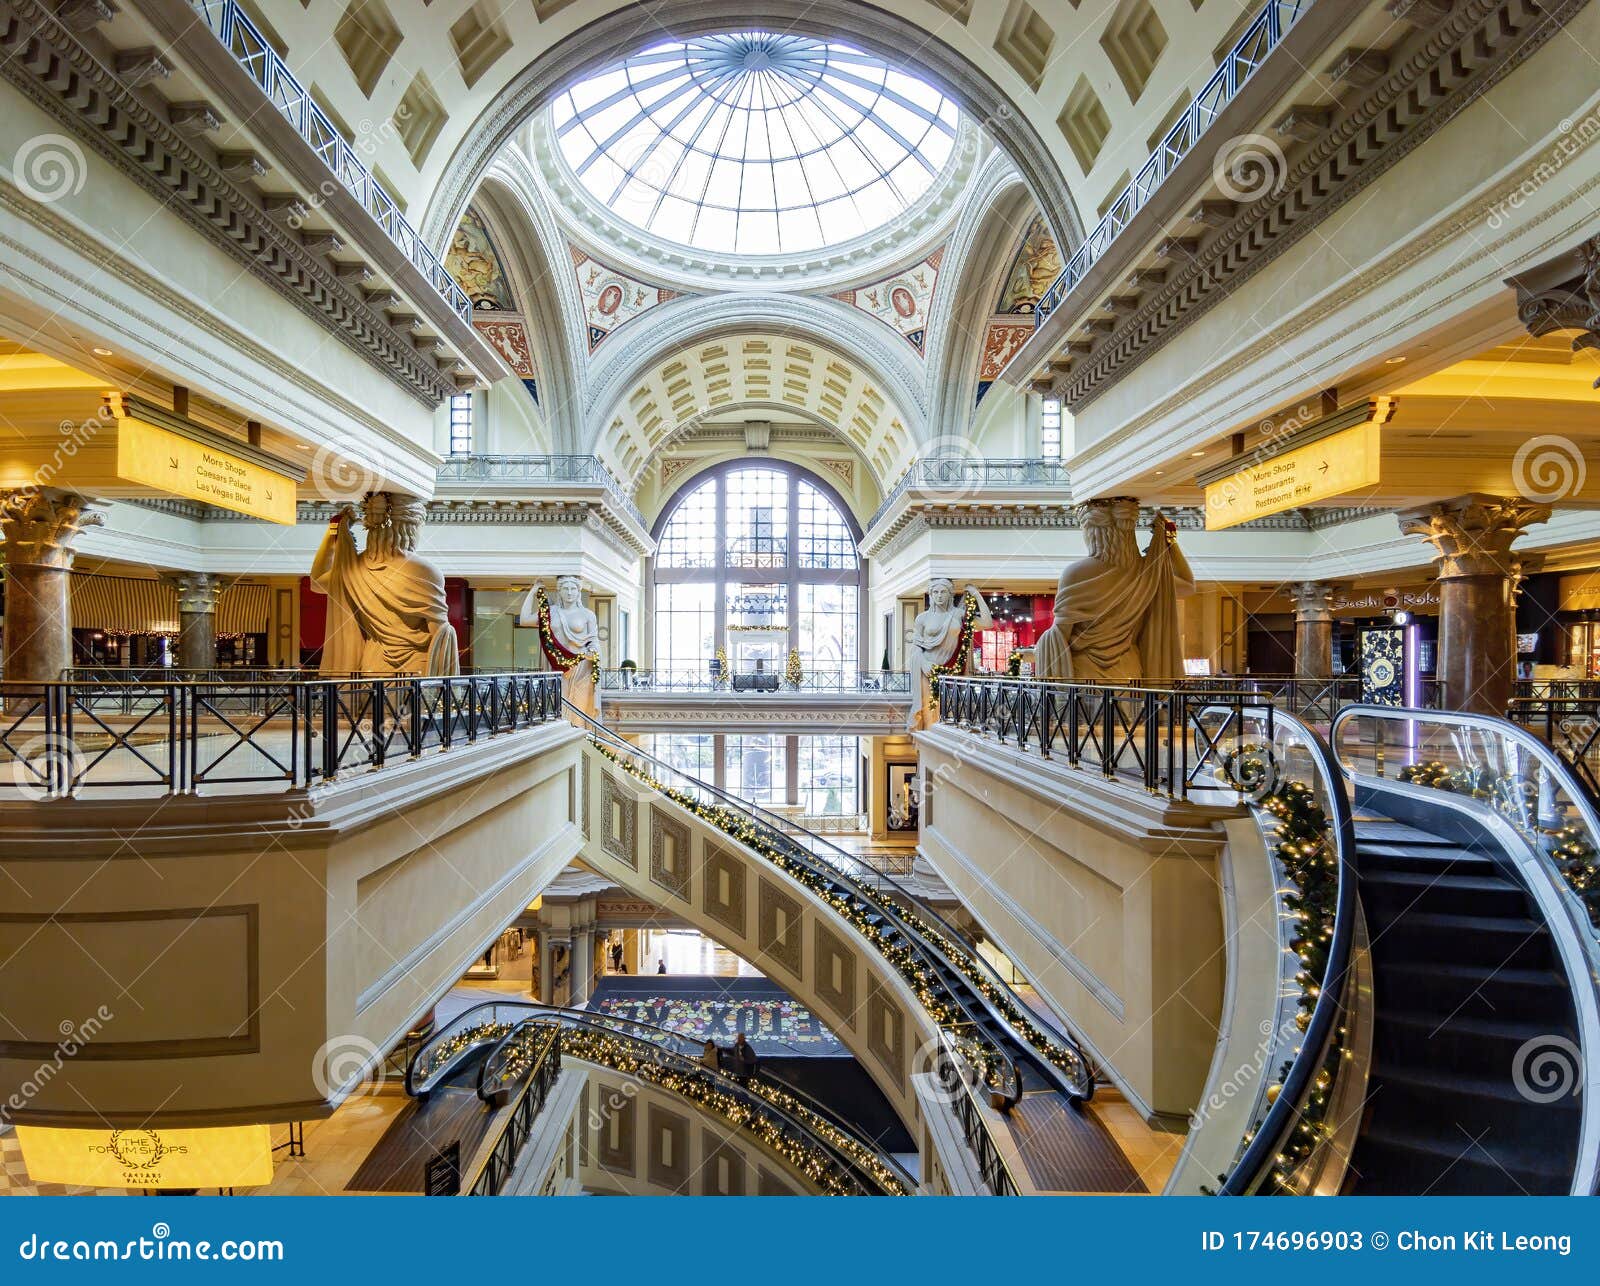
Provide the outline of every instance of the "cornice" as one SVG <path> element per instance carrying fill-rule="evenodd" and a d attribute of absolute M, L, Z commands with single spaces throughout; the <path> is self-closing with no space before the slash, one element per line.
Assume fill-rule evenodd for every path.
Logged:
<path fill-rule="evenodd" d="M 433 408 L 457 390 L 455 384 L 355 290 L 338 279 L 325 261 L 305 248 L 173 128 L 138 98 L 37 0 L 0 0 L 0 49 L 0 74 L 43 110 L 54 117 L 166 208 L 172 209 L 245 267 L 426 405 Z"/>
<path fill-rule="evenodd" d="M 1074 414 L 1303 238 L 1312 229 L 1419 146 L 1535 51 L 1588 0 L 1571 0 L 1540 10 L 1531 0 L 1467 0 L 1423 39 L 1417 50 L 1346 113 L 1296 162 L 1273 192 L 1242 211 L 1194 256 L 1170 261 L 1167 282 L 1052 386 Z"/>

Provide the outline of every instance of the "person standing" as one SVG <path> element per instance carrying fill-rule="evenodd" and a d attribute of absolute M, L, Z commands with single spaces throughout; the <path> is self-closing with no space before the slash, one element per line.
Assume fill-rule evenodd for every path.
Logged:
<path fill-rule="evenodd" d="M 731 1053 L 732 1071 L 741 1084 L 747 1084 L 756 1070 L 759 1061 L 755 1050 L 742 1031 L 737 1033 Z"/>
<path fill-rule="evenodd" d="M 659 975 L 664 975 L 668 972 L 665 960 L 662 958 L 658 960 L 658 966 L 656 972 Z"/>

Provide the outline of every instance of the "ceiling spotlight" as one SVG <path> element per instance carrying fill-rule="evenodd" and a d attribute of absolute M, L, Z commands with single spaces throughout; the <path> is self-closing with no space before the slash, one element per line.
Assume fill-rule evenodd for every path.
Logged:
<path fill-rule="evenodd" d="M 1205 450 L 1195 450 L 1190 453 L 1190 458 L 1197 458 L 1201 457 L 1205 454 Z"/>
<path fill-rule="evenodd" d="M 1394 356 L 1385 360 L 1385 364 L 1391 365 L 1395 365 L 1403 363 L 1408 359 L 1404 356 Z"/>
<path fill-rule="evenodd" d="M 96 346 L 91 350 L 95 355 L 103 357 L 109 357 L 113 355 L 113 350 L 103 347 Z"/>

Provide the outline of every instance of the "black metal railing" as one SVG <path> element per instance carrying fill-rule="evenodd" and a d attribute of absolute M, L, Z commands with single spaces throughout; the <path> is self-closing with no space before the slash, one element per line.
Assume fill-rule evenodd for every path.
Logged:
<path fill-rule="evenodd" d="M 530 672 L 429 678 L 267 679 L 256 681 L 201 681 L 0 683 L 0 798 L 61 799 L 107 790 L 140 796 L 305 788 L 562 718 L 561 682 L 558 674 Z"/>
<path fill-rule="evenodd" d="M 492 483 L 519 482 L 556 487 L 565 485 L 600 486 L 615 506 L 642 527 L 647 527 L 643 516 L 632 499 L 627 488 L 598 457 L 591 455 L 524 455 L 464 453 L 446 456 L 437 472 L 438 483 L 447 485 L 454 482 L 481 482 Z"/>
<path fill-rule="evenodd" d="M 1150 792 L 1184 799 L 1195 789 L 1215 793 L 1225 756 L 1244 733 L 1247 714 L 1263 719 L 1270 738 L 1275 707 L 1272 695 L 1234 689 L 1215 690 L 1079 684 L 991 677 L 946 677 L 938 683 L 940 722 L 989 737 L 1050 759 L 1141 785 Z"/>
<path fill-rule="evenodd" d="M 949 500 L 1001 488 L 1021 488 L 1029 490 L 1044 488 L 1066 490 L 1070 489 L 1070 478 L 1065 465 L 1058 460 L 1035 458 L 972 457 L 964 455 L 921 456 L 913 460 L 866 524 L 869 531 L 912 489 L 938 493 L 941 499 Z"/>
<path fill-rule="evenodd" d="M 1593 799 L 1600 799 L 1600 693 L 1591 697 L 1546 695 L 1513 698 L 1506 715 L 1509 721 L 1540 737 L 1558 754 Z"/>
<path fill-rule="evenodd" d="M 494 1196 L 500 1194 L 513 1174 L 522 1149 L 526 1144 L 560 1074 L 562 1054 L 562 1030 L 559 1024 L 547 1023 L 528 1033 L 520 1043 L 517 1081 L 506 1086 L 513 1094 L 507 1115 L 497 1124 L 493 1140 L 475 1173 L 463 1182 L 462 1189 L 467 1196 Z"/>

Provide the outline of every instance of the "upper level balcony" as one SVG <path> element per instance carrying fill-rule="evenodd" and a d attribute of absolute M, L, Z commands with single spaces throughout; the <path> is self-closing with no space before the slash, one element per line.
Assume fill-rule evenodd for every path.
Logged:
<path fill-rule="evenodd" d="M 793 682 L 776 672 L 723 674 L 706 669 L 602 670 L 602 708 L 606 722 L 622 735 L 694 731 L 756 731 L 780 734 L 828 733 L 856 736 L 891 735 L 904 731 L 912 700 L 910 676 L 904 670 L 813 670 Z"/>

